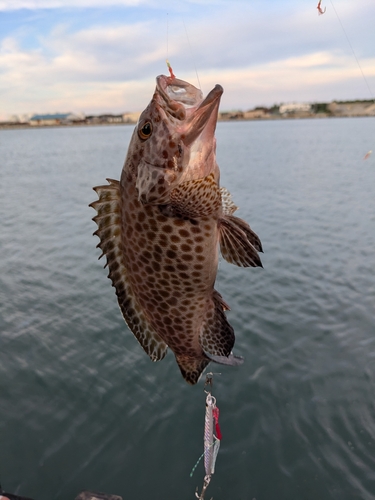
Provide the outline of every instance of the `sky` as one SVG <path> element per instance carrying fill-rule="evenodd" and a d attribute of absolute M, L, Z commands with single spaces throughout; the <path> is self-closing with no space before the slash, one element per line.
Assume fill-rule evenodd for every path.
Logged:
<path fill-rule="evenodd" d="M 289 102 L 329 102 L 333 100 L 372 99 L 375 95 L 375 0 L 321 0 L 326 12 L 318 16 L 317 0 L 0 0 L 0 119 L 23 114 L 65 112 L 92 114 L 142 111 L 152 97 L 156 75 L 167 73 L 166 58 L 170 61 L 176 76 L 201 88 L 205 95 L 218 82 L 224 87 L 221 110 L 247 109 Z"/>

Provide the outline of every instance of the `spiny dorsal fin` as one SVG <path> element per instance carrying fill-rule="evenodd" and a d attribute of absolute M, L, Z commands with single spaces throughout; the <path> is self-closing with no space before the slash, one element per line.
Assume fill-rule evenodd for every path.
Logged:
<path fill-rule="evenodd" d="M 167 351 L 167 346 L 157 334 L 153 331 L 136 300 L 132 292 L 123 258 L 121 234 L 121 208 L 120 185 L 117 180 L 108 179 L 109 186 L 99 186 L 94 188 L 100 198 L 89 205 L 96 210 L 98 214 L 92 219 L 98 224 L 98 230 L 93 233 L 101 239 L 98 245 L 103 252 L 101 256 L 105 255 L 107 259 L 107 264 L 109 268 L 109 276 L 116 291 L 118 302 L 124 318 L 129 327 L 145 351 L 153 361 L 161 360 L 165 355 Z"/>
<path fill-rule="evenodd" d="M 262 251 L 262 247 L 258 237 L 250 228 L 246 222 L 239 218 L 234 216 L 225 216 L 219 220 L 220 236 L 220 249 L 223 256 L 227 261 L 241 267 L 263 267 L 257 251 Z"/>

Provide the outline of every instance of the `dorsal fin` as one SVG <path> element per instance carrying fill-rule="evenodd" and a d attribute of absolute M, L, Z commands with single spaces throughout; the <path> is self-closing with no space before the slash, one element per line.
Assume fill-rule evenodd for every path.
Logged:
<path fill-rule="evenodd" d="M 124 318 L 129 327 L 145 351 L 154 362 L 163 358 L 167 351 L 167 346 L 150 325 L 138 304 L 132 292 L 130 284 L 127 278 L 127 272 L 123 257 L 121 237 L 121 211 L 120 184 L 117 180 L 107 179 L 110 184 L 93 188 L 99 196 L 98 200 L 89 205 L 98 212 L 93 219 L 99 227 L 95 233 L 101 239 L 98 245 L 103 253 L 99 258 L 105 255 L 109 269 L 109 276 L 116 291 L 118 302 Z"/>

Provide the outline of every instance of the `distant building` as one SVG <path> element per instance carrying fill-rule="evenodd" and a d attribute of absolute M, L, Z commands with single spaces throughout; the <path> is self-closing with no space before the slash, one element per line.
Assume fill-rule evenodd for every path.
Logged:
<path fill-rule="evenodd" d="M 268 110 L 264 108 L 257 108 L 257 109 L 245 111 L 244 114 L 244 119 L 253 119 L 268 118 L 269 116 Z"/>
<path fill-rule="evenodd" d="M 137 123 L 140 115 L 142 113 L 138 112 L 127 112 L 122 115 L 124 124 L 125 123 L 129 123 L 130 124 Z"/>
<path fill-rule="evenodd" d="M 327 105 L 328 110 L 335 116 L 375 116 L 375 103 L 366 101 L 350 102 L 335 102 L 335 101 Z"/>
<path fill-rule="evenodd" d="M 229 111 L 219 112 L 218 119 L 221 120 L 235 120 L 242 119 L 244 118 L 244 114 L 243 111 L 237 110 L 233 111 Z"/>
<path fill-rule="evenodd" d="M 78 116 L 71 113 L 58 113 L 54 114 L 37 114 L 32 116 L 29 120 L 29 124 L 32 126 L 46 126 L 67 124 L 82 119 L 82 118 Z"/>
<path fill-rule="evenodd" d="M 307 103 L 286 103 L 288 104 L 284 104 L 280 105 L 279 109 L 279 113 L 281 114 L 294 113 L 303 113 L 310 112 L 311 110 L 311 105 Z"/>

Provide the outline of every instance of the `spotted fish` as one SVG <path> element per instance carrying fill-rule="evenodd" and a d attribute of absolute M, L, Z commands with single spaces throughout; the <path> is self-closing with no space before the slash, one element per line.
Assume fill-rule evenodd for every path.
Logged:
<path fill-rule="evenodd" d="M 216 141 L 214 136 L 222 87 L 217 84 L 204 99 L 201 91 L 192 85 L 173 76 L 169 77 L 162 75 L 156 78 L 156 88 L 151 101 L 140 117 L 130 142 L 120 181 L 107 179 L 110 184 L 94 187 L 99 199 L 90 204 L 98 213 L 93 219 L 99 227 L 95 233 L 100 239 L 98 246 L 106 257 L 109 273 L 125 321 L 143 348 L 153 361 L 162 360 L 169 347 L 173 352 L 184 379 L 191 384 L 195 384 L 210 361 L 232 365 L 241 364 L 242 358 L 233 355 L 234 332 L 225 315 L 229 307 L 214 287 L 218 265 L 218 248 L 226 260 L 239 266 L 262 266 L 258 253 L 262 250 L 260 240 L 245 221 L 233 215 L 236 208 L 228 191 L 219 185 L 219 168 L 216 162 Z"/>

